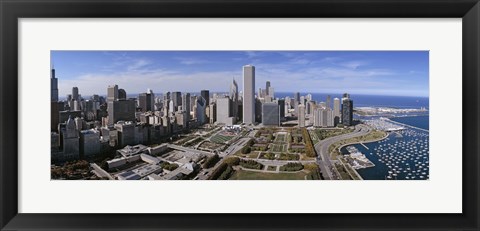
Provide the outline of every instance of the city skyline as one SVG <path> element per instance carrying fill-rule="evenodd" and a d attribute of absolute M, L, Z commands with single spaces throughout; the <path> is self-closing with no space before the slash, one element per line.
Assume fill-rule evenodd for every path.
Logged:
<path fill-rule="evenodd" d="M 387 95 L 428 97 L 428 51 L 328 51 L 257 51 L 253 52 L 229 51 L 214 52 L 198 51 L 143 51 L 139 52 L 129 51 L 52 51 L 52 64 L 56 70 L 59 88 L 59 97 L 62 98 L 71 93 L 73 87 L 79 87 L 81 96 L 97 95 L 106 95 L 106 86 L 117 84 L 126 90 L 128 94 L 137 94 L 152 89 L 154 93 L 161 94 L 168 91 L 198 92 L 202 89 L 208 89 L 212 92 L 228 92 L 228 87 L 233 79 L 237 80 L 239 91 L 243 91 L 242 70 L 238 65 L 243 66 L 249 64 L 256 66 L 255 85 L 263 85 L 267 81 L 275 82 L 275 92 L 297 92 L 299 88 L 304 92 L 317 93 L 348 92 L 352 94 L 371 95 Z"/>

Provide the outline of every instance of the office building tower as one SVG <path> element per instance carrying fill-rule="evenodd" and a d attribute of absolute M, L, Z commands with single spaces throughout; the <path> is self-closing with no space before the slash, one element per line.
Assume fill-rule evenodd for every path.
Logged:
<path fill-rule="evenodd" d="M 344 98 L 350 98 L 350 94 L 346 93 L 344 93 L 343 96 L 342 100 Z"/>
<path fill-rule="evenodd" d="M 230 111 L 231 113 L 231 107 L 230 109 L 231 103 L 231 99 L 227 97 L 223 97 L 225 98 L 217 98 L 216 101 L 216 121 L 218 124 L 222 124 L 230 126 L 236 123 L 235 118 L 231 116 Z"/>
<path fill-rule="evenodd" d="M 73 87 L 72 90 L 72 99 L 78 101 L 79 101 L 79 92 L 78 87 Z"/>
<path fill-rule="evenodd" d="M 73 111 L 81 111 L 81 109 L 80 102 L 78 100 L 74 100 L 73 103 Z"/>
<path fill-rule="evenodd" d="M 146 93 L 142 93 L 140 94 L 138 99 L 139 103 L 139 106 L 142 112 L 153 111 L 154 111 L 154 101 L 155 97 L 153 91 L 149 89 L 148 89 Z"/>
<path fill-rule="evenodd" d="M 136 109 L 136 102 L 133 100 L 119 100 L 118 95 L 118 84 L 113 86 L 109 86 L 107 90 L 107 101 L 108 121 L 108 125 L 112 125 L 119 121 L 136 121 L 135 115 Z"/>
<path fill-rule="evenodd" d="M 185 120 L 187 121 L 185 125 L 184 126 L 185 128 L 188 127 L 190 119 L 191 105 L 191 98 L 190 93 L 186 93 L 182 95 L 182 111 L 185 111 Z"/>
<path fill-rule="evenodd" d="M 280 124 L 280 107 L 278 103 L 274 102 L 267 102 L 262 104 L 262 124 L 265 126 L 279 126 Z"/>
<path fill-rule="evenodd" d="M 251 65 L 250 65 L 243 66 L 243 122 L 246 124 L 254 124 L 255 122 L 255 67 Z"/>
<path fill-rule="evenodd" d="M 182 110 L 183 111 L 177 111 L 175 114 L 176 119 L 177 123 L 177 125 L 182 126 L 184 129 L 188 127 L 187 115 L 186 111 Z"/>
<path fill-rule="evenodd" d="M 344 98 L 342 104 L 342 124 L 346 126 L 352 126 L 353 124 L 353 102 L 352 100 L 348 98 Z"/>
<path fill-rule="evenodd" d="M 210 113 L 209 122 L 210 124 L 214 124 L 217 120 L 215 119 L 217 118 L 216 115 L 216 104 L 212 103 L 209 106 L 209 115 Z"/>
<path fill-rule="evenodd" d="M 191 98 L 190 93 L 185 93 L 183 94 L 182 95 L 182 110 L 186 112 L 188 113 L 186 114 L 190 114 L 191 109 L 190 100 Z"/>
<path fill-rule="evenodd" d="M 270 98 L 275 99 L 275 92 L 273 87 L 269 87 L 268 90 L 268 96 L 270 96 Z"/>
<path fill-rule="evenodd" d="M 327 109 L 331 109 L 331 96 L 329 95 L 327 95 L 326 102 L 326 107 Z"/>
<path fill-rule="evenodd" d="M 181 107 L 182 105 L 182 99 L 181 92 L 172 92 L 171 96 L 173 103 L 173 112 L 179 111 L 178 110 L 180 105 Z"/>
<path fill-rule="evenodd" d="M 127 98 L 127 94 L 125 90 L 123 89 L 118 89 L 118 99 L 121 100 L 126 100 Z"/>
<path fill-rule="evenodd" d="M 269 88 L 270 90 L 271 85 L 270 81 L 266 81 L 266 86 L 265 91 L 266 89 L 266 95 L 270 95 Z"/>
<path fill-rule="evenodd" d="M 108 114 L 108 124 L 111 125 L 119 121 L 136 121 L 135 117 L 136 107 L 136 102 L 133 100 L 120 100 L 118 101 L 114 101 L 108 102 L 107 106 Z"/>
<path fill-rule="evenodd" d="M 262 104 L 266 102 L 265 101 L 263 98 L 256 98 L 255 101 L 255 122 L 257 123 L 261 123 L 262 121 Z"/>
<path fill-rule="evenodd" d="M 163 99 L 166 100 L 170 100 L 171 93 L 169 92 L 165 92 L 163 95 Z"/>
<path fill-rule="evenodd" d="M 65 127 L 61 130 L 63 130 L 63 159 L 66 160 L 76 160 L 80 158 L 79 145 L 79 136 L 77 128 L 73 118 L 71 117 L 70 116 L 66 122 Z"/>
<path fill-rule="evenodd" d="M 80 132 L 80 154 L 82 157 L 87 158 L 95 155 L 100 154 L 101 149 L 100 138 L 100 131 L 93 129 L 89 129 L 91 130 L 84 130 Z"/>
<path fill-rule="evenodd" d="M 51 102 L 57 102 L 59 100 L 58 95 L 58 80 L 55 76 L 55 70 L 52 66 L 51 73 Z"/>
<path fill-rule="evenodd" d="M 168 105 L 168 111 L 165 113 L 169 114 L 167 113 L 173 113 L 175 112 L 175 108 L 174 105 L 173 100 L 169 100 Z"/>
<path fill-rule="evenodd" d="M 206 103 L 206 105 L 209 105 L 210 103 L 210 97 L 209 90 L 201 90 L 201 93 L 200 93 L 202 97 L 203 97 Z"/>
<path fill-rule="evenodd" d="M 340 99 L 338 98 L 334 98 L 333 103 L 333 111 L 334 123 L 335 127 L 340 121 L 341 111 L 340 113 L 341 108 Z"/>
<path fill-rule="evenodd" d="M 299 113 L 299 109 L 298 106 L 300 105 L 299 102 L 295 101 L 293 102 L 291 103 L 293 103 L 292 106 L 294 110 L 293 113 L 293 115 L 298 117 Z"/>
<path fill-rule="evenodd" d="M 285 106 L 286 108 L 285 104 L 285 100 L 283 99 L 279 99 L 277 102 L 277 103 L 279 106 L 279 113 L 280 121 L 284 121 L 285 119 L 285 109 L 286 111 Z"/>
<path fill-rule="evenodd" d="M 60 111 L 63 111 L 64 109 L 64 102 L 52 101 L 51 104 L 51 131 L 54 132 L 58 132 L 58 125 L 60 122 Z"/>
<path fill-rule="evenodd" d="M 300 102 L 300 93 L 298 92 L 297 91 L 294 95 L 294 101 L 296 102 Z"/>
<path fill-rule="evenodd" d="M 112 86 L 108 86 L 107 93 L 107 101 L 110 102 L 118 100 L 118 85 L 114 85 Z"/>
<path fill-rule="evenodd" d="M 321 108 L 316 108 L 314 112 L 314 118 L 313 116 L 314 122 L 314 126 L 317 127 L 333 127 L 334 125 L 333 112 L 331 109 Z"/>
<path fill-rule="evenodd" d="M 114 124 L 114 128 L 118 131 L 118 143 L 119 147 L 123 148 L 127 145 L 136 145 L 135 134 L 135 125 L 133 122 L 129 121 L 121 121 L 119 122 Z"/>
<path fill-rule="evenodd" d="M 316 107 L 316 101 L 314 101 L 310 100 L 307 105 L 307 115 L 308 113 L 310 117 L 312 117 L 315 109 Z"/>
<path fill-rule="evenodd" d="M 198 96 L 196 102 L 196 118 L 199 125 L 202 125 L 206 123 L 206 105 L 207 107 L 206 101 L 203 96 Z"/>
<path fill-rule="evenodd" d="M 298 126 L 301 127 L 305 127 L 305 106 L 302 104 L 298 106 Z"/>
<path fill-rule="evenodd" d="M 230 115 L 236 118 L 235 119 L 239 118 L 238 117 L 238 100 L 239 102 L 238 95 L 238 86 L 237 82 L 233 78 L 230 88 L 230 96 L 229 94 L 231 104 L 230 111 L 231 109 Z"/>

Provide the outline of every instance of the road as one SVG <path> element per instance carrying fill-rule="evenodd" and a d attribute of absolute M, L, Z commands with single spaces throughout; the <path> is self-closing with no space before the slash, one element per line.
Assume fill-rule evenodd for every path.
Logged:
<path fill-rule="evenodd" d="M 361 124 L 356 126 L 354 131 L 350 133 L 338 136 L 331 137 L 320 141 L 315 145 L 315 149 L 317 153 L 317 163 L 321 170 L 322 174 L 326 180 L 332 179 L 336 180 L 341 178 L 340 177 L 330 157 L 330 152 L 329 154 L 328 148 L 333 144 L 342 140 L 348 139 L 365 135 L 369 133 L 371 129 L 365 125 Z"/>
<path fill-rule="evenodd" d="M 204 151 L 190 148 L 177 145 L 173 144 L 167 144 L 167 147 L 170 148 L 183 151 L 186 152 L 198 153 L 207 155 L 208 156 L 214 155 L 214 153 Z"/>
<path fill-rule="evenodd" d="M 250 139 L 251 138 L 240 138 L 240 139 L 236 141 L 236 142 L 232 144 L 224 151 L 220 153 L 220 156 L 223 157 L 236 153 L 238 151 L 243 148 Z"/>

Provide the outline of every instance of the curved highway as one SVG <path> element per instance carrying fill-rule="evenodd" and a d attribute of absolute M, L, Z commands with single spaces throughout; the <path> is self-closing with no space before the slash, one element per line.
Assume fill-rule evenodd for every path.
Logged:
<path fill-rule="evenodd" d="M 352 132 L 347 134 L 331 137 L 320 141 L 315 145 L 315 149 L 317 153 L 317 162 L 320 167 L 322 174 L 326 180 L 332 179 L 337 180 L 341 179 L 330 158 L 330 154 L 327 149 L 333 144 L 342 140 L 348 139 L 361 136 L 368 134 L 372 130 L 367 126 L 362 124 L 358 124 L 360 125 L 355 126 L 355 130 Z"/>

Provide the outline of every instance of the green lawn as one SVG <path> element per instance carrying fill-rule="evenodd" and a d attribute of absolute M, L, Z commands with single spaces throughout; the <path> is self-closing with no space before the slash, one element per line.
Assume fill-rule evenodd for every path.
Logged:
<path fill-rule="evenodd" d="M 271 151 L 276 152 L 285 152 L 286 150 L 286 145 L 282 144 L 273 144 L 271 148 Z"/>
<path fill-rule="evenodd" d="M 275 137 L 275 142 L 286 142 L 286 135 L 282 134 L 277 134 L 276 139 Z"/>
<path fill-rule="evenodd" d="M 211 141 L 215 143 L 219 143 L 222 144 L 232 139 L 233 138 L 235 137 L 233 136 L 226 136 L 218 134 L 210 138 Z"/>
<path fill-rule="evenodd" d="M 302 172 L 294 173 L 269 173 L 257 172 L 241 170 L 238 170 L 234 172 L 234 173 L 230 178 L 230 180 L 305 180 L 306 173 Z"/>
<path fill-rule="evenodd" d="M 315 132 L 317 136 L 320 140 L 323 140 L 328 138 L 345 134 L 352 132 L 354 130 L 348 129 L 327 129 L 316 129 Z"/>

